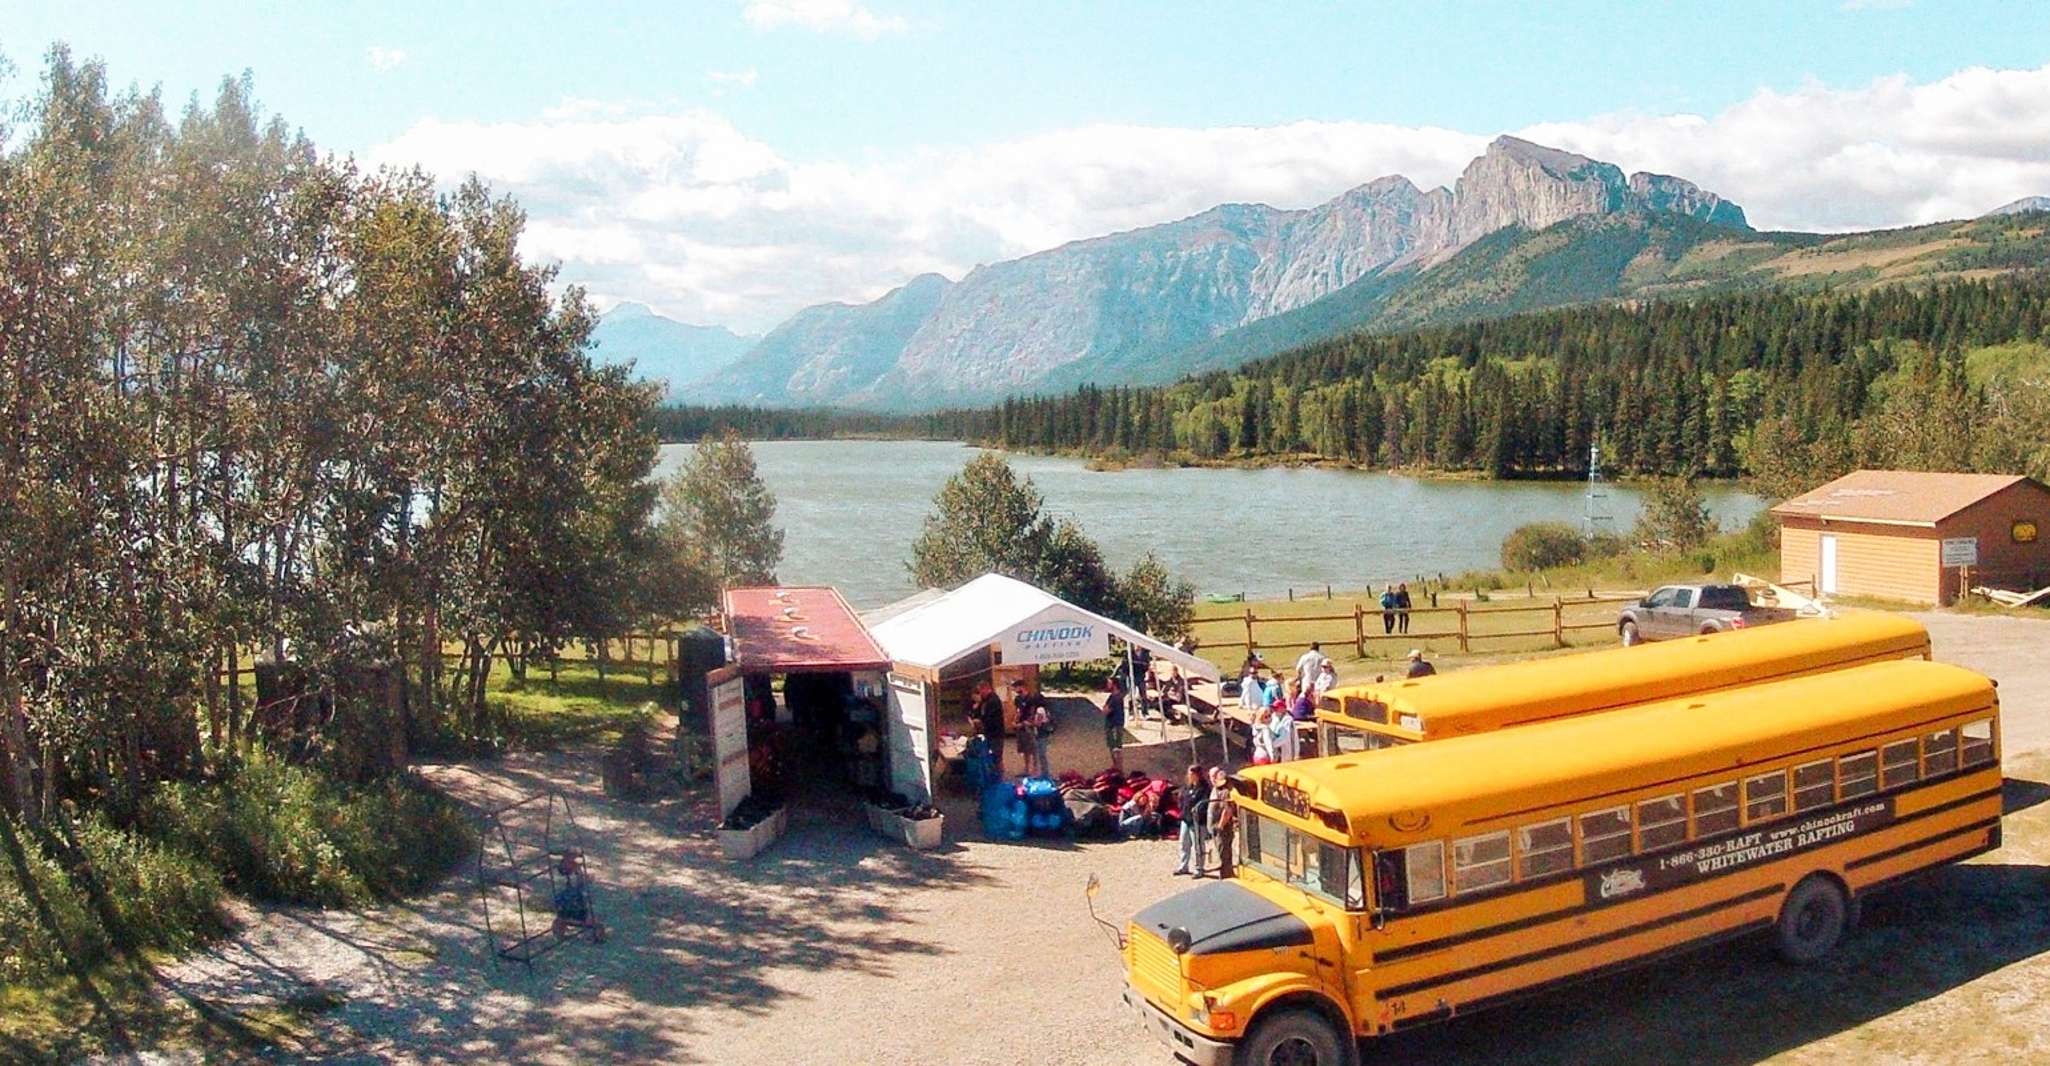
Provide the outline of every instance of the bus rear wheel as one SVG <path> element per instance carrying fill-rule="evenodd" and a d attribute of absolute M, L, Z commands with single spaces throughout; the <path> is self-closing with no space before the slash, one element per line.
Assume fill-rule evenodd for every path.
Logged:
<path fill-rule="evenodd" d="M 1312 1010 L 1295 1009 L 1279 1011 L 1260 1018 L 1240 1046 L 1235 1066 L 1344 1066 L 1352 1060 L 1345 1052 L 1341 1036 L 1324 1016 Z"/>
<path fill-rule="evenodd" d="M 1812 874 L 1797 884 L 1784 901 L 1774 932 L 1776 949 L 1783 959 L 1794 964 L 1808 964 L 1823 958 L 1839 943 L 1849 923 L 1849 907 L 1842 890 L 1830 878 Z"/>

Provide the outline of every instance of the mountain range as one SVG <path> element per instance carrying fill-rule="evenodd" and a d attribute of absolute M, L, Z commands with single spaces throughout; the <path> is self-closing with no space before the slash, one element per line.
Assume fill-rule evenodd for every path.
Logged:
<path fill-rule="evenodd" d="M 670 401 L 685 401 L 702 380 L 742 359 L 760 338 L 736 334 L 724 327 L 691 325 L 659 315 L 643 303 L 622 302 L 602 315 L 593 335 L 595 357 L 603 363 L 633 363 L 640 376 L 666 384 Z"/>
<path fill-rule="evenodd" d="M 1452 187 L 1423 190 L 1401 175 L 1378 178 L 1309 209 L 1285 210 L 1257 204 L 1226 204 L 1181 220 L 1072 243 L 1021 258 L 977 267 L 956 283 L 936 274 L 922 275 L 866 304 L 822 304 L 798 312 L 740 353 L 699 333 L 680 361 L 692 377 L 668 377 L 672 402 L 917 409 L 969 404 L 1081 384 L 1150 383 L 1237 364 L 1350 329 L 1390 330 L 1604 299 L 1683 294 L 1767 285 L 1852 285 L 2013 265 L 2017 224 L 2031 250 L 2046 241 L 2025 199 L 1979 221 L 1842 236 L 1753 232 L 1740 206 L 1679 177 L 1639 172 L 1505 135 L 1469 164 Z M 600 320 L 601 354 L 634 349 L 614 335 L 654 336 L 644 307 Z M 654 361 L 642 361 L 642 372 L 662 377 Z"/>

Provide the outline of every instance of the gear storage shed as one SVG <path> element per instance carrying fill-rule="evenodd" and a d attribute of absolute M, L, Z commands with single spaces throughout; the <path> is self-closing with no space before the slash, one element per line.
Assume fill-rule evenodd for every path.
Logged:
<path fill-rule="evenodd" d="M 2029 590 L 2050 582 L 2050 489 L 2031 478 L 2013 475 L 1860 470 L 1771 508 L 1781 523 L 1782 581 L 1813 580 L 1817 595 L 1854 595 L 1917 603 L 1950 604 L 1970 584 Z"/>
<path fill-rule="evenodd" d="M 907 601 L 864 614 L 873 635 L 892 662 L 889 675 L 889 768 L 891 789 L 918 802 L 930 802 L 941 705 L 953 702 L 946 697 L 987 676 L 1001 695 L 1008 695 L 1010 679 L 1022 678 L 1035 685 L 1039 665 L 1104 658 L 1112 638 L 1150 651 L 1156 660 L 1179 665 L 1192 679 L 1217 680 L 1218 669 L 1209 662 L 1118 621 L 1085 610 L 1033 585 L 1000 574 L 987 574 L 945 593 L 923 592 Z M 1015 721 L 1015 712 L 1007 705 L 1007 719 Z"/>

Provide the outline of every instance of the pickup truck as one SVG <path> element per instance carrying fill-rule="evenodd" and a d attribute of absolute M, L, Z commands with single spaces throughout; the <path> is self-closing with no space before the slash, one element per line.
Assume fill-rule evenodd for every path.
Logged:
<path fill-rule="evenodd" d="M 1754 605 L 1745 587 L 1725 584 L 1664 586 L 1623 609 L 1618 620 L 1618 634 L 1625 645 L 1754 627 L 1793 619 L 1798 614 L 1794 609 Z"/>

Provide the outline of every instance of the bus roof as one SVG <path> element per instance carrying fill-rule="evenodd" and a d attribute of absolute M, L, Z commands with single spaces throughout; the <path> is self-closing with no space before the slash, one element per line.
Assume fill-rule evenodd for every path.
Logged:
<path fill-rule="evenodd" d="M 1927 629 L 1912 619 L 1884 612 L 1864 612 L 1835 618 L 1799 620 L 1718 634 L 1468 669 L 1423 678 L 1338 687 L 1328 695 L 1343 708 L 1371 701 L 1386 706 L 1385 723 L 1333 710 L 1320 711 L 1319 720 L 1354 729 L 1392 729 L 1399 735 L 1428 740 L 1494 730 L 1508 726 L 1743 685 L 1865 661 L 1877 661 L 1928 654 Z M 1417 721 L 1421 728 L 1400 728 L 1406 715 Z"/>
<path fill-rule="evenodd" d="M 1814 747 L 1844 742 L 1994 705 L 1993 682 L 1962 667 L 1916 660 L 1894 660 L 1765 684 L 1427 743 L 1248 768 L 1241 773 L 1264 793 L 1267 780 L 1303 797 L 1306 806 L 1343 813 L 1352 843 L 1375 846 L 1468 833 L 1487 823 L 1658 786 L 1667 781 L 1724 770 L 1736 777 L 1744 766 Z"/>

